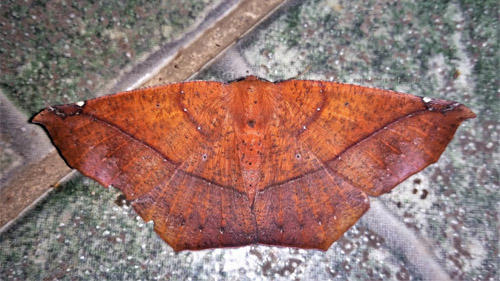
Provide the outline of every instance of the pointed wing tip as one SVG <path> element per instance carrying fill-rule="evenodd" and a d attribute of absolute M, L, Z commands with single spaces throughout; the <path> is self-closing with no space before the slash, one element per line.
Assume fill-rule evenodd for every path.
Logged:
<path fill-rule="evenodd" d="M 42 124 L 43 125 L 48 113 L 50 108 L 45 108 L 34 116 L 30 121 L 32 123 L 38 124 Z"/>
<path fill-rule="evenodd" d="M 476 114 L 470 109 L 464 105 L 460 103 L 451 101 L 443 100 L 432 100 L 428 98 L 424 97 L 422 99 L 426 106 L 428 110 L 433 111 L 442 112 L 440 113 L 455 112 L 458 116 L 458 117 L 464 120 L 476 117 Z"/>
<path fill-rule="evenodd" d="M 464 105 L 462 104 L 458 104 L 460 105 L 456 108 L 463 114 L 460 115 L 462 115 L 464 119 L 469 119 L 476 118 L 477 116 L 473 111 Z"/>
<path fill-rule="evenodd" d="M 50 107 L 44 109 L 34 116 L 31 120 L 32 123 L 45 125 L 56 117 L 63 119 L 69 116 L 73 116 L 78 114 L 82 111 L 84 103 L 78 102 L 79 103 L 61 105 Z"/>

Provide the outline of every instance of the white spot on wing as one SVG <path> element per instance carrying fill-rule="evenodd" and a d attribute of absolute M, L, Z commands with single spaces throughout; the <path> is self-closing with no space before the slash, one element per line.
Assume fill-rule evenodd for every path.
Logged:
<path fill-rule="evenodd" d="M 80 101 L 76 102 L 76 105 L 80 107 L 82 107 L 86 104 L 85 103 L 84 101 Z"/>
<path fill-rule="evenodd" d="M 423 101 L 426 103 L 428 103 L 432 101 L 432 99 L 428 97 L 423 97 Z"/>

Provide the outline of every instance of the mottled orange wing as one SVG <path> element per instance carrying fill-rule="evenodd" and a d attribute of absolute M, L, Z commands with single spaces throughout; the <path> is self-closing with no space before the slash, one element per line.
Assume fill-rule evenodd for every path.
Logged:
<path fill-rule="evenodd" d="M 250 76 L 243 80 L 228 84 L 203 81 L 180 83 L 123 93 L 79 103 L 45 109 L 32 120 L 47 128 L 60 152 L 71 166 L 106 186 L 112 185 L 122 190 L 144 220 L 153 220 L 158 234 L 176 250 L 237 246 L 258 243 L 306 248 L 326 249 L 360 218 L 369 206 L 367 194 L 378 195 L 387 191 L 409 176 L 436 161 L 463 120 L 474 117 L 473 113 L 463 105 L 445 101 L 430 101 L 414 96 L 382 90 L 330 82 L 289 80 L 275 84 Z"/>
<path fill-rule="evenodd" d="M 123 191 L 128 200 L 133 200 L 133 207 L 145 221 L 153 220 L 158 234 L 176 250 L 208 248 L 243 245 L 255 242 L 255 224 L 248 199 L 242 191 L 241 174 L 234 147 L 234 132 L 232 123 L 228 118 L 223 101 L 226 84 L 215 82 L 188 82 L 127 92 L 74 104 L 53 107 L 43 110 L 32 121 L 45 125 L 55 144 L 70 166 L 101 183 L 105 187 L 112 185 Z"/>
<path fill-rule="evenodd" d="M 284 103 L 288 105 L 282 111 L 281 118 L 291 115 L 306 116 L 300 125 L 291 130 L 296 132 L 298 141 L 306 147 L 327 167 L 341 177 L 370 195 L 377 196 L 390 190 L 406 178 L 438 160 L 439 157 L 453 137 L 456 130 L 463 120 L 476 116 L 468 108 L 458 103 L 441 100 L 434 100 L 391 91 L 339 83 L 315 81 L 288 81 L 277 84 L 283 94 Z"/>
<path fill-rule="evenodd" d="M 436 161 L 444 150 L 462 121 L 475 116 L 469 109 L 457 103 L 437 100 L 433 101 L 410 95 L 372 88 L 330 82 L 290 80 L 276 84 L 279 104 L 270 134 L 263 174 L 266 175 L 255 200 L 255 212 L 258 229 L 259 241 L 268 244 L 283 244 L 306 248 L 319 248 L 325 250 L 359 219 L 369 206 L 367 194 L 377 196 L 390 190 L 406 178 Z"/>

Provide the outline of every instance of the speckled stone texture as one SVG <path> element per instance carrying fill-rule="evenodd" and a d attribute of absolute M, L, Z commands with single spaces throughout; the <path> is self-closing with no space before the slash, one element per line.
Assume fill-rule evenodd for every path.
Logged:
<path fill-rule="evenodd" d="M 251 73 L 270 80 L 286 79 L 301 74 L 300 78 L 329 80 L 390 89 L 427 97 L 459 101 L 472 109 L 479 116 L 464 123 L 438 162 L 398 186 L 389 194 L 371 200 L 371 210 L 326 252 L 262 246 L 174 253 L 154 232 L 152 225 L 144 223 L 118 195 L 116 189 L 106 190 L 94 182 L 82 177 L 73 178 L 41 202 L 23 218 L 0 235 L 0 280 L 104 280 L 266 280 L 498 280 L 500 259 L 499 242 L 500 183 L 499 120 L 499 5 L 497 1 L 322 1 L 289 2 L 192 79 L 231 80 Z M 165 17 L 159 6 L 175 10 L 175 5 L 132 4 L 128 7 L 96 8 L 83 2 L 65 5 L 60 2 L 31 5 L 48 7 L 32 14 L 20 3 L 1 4 L 1 86 L 6 96 L 25 112 L 34 113 L 46 105 L 83 99 L 107 85 L 106 80 L 116 78 L 122 68 L 128 67 L 162 41 L 168 40 L 173 32 L 183 32 L 174 18 Z M 194 4 L 185 1 L 178 13 L 193 17 L 210 3 Z M 139 25 L 152 17 L 166 22 Z M 109 48 L 91 47 L 112 40 Z M 51 6 L 60 12 L 50 13 Z"/>
<path fill-rule="evenodd" d="M 1 59 L 1 69 L 0 84 L 7 96 L 26 112 L 32 114 L 49 105 L 87 99 L 103 93 L 110 80 L 114 79 L 161 45 L 196 27 L 196 22 L 200 21 L 215 1 L 108 1 L 104 2 L 82 1 L 1 1 L 0 28 L 3 35 L 0 39 Z"/>

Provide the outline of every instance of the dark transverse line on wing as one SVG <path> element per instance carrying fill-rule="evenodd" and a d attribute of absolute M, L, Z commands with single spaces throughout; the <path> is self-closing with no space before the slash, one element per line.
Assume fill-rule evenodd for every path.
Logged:
<path fill-rule="evenodd" d="M 346 148 L 336 156 L 331 159 L 324 162 L 321 168 L 311 170 L 298 176 L 291 178 L 285 180 L 280 182 L 274 183 L 264 188 L 259 192 L 294 181 L 302 177 L 316 172 L 323 168 L 327 168 L 326 164 L 342 156 L 343 154 L 356 145 L 362 142 L 381 131 L 385 128 L 403 119 L 408 118 L 421 113 L 429 112 L 428 108 L 423 110 L 419 110 L 398 118 L 382 126 L 365 137 L 355 143 L 354 143 Z M 122 129 L 118 126 L 101 119 L 93 115 L 87 113 L 83 113 L 80 115 L 85 115 L 90 117 L 93 119 L 119 131 L 130 138 L 140 143 L 153 151 L 172 164 L 178 167 L 182 163 L 176 163 L 171 159 L 155 148 Z M 198 179 L 212 185 L 222 188 L 230 190 L 241 195 L 246 196 L 246 193 L 239 191 L 235 189 L 231 186 L 222 185 L 192 173 L 180 170 L 185 174 Z"/>

